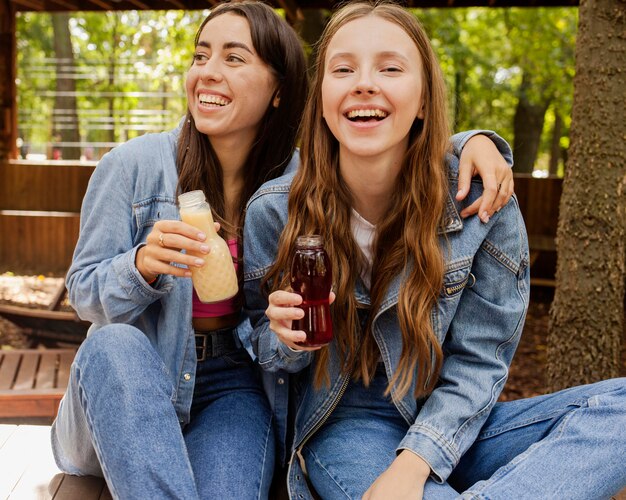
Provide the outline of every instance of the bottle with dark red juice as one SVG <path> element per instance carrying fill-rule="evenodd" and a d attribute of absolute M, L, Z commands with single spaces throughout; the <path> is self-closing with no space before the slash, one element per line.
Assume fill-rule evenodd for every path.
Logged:
<path fill-rule="evenodd" d="M 318 235 L 299 236 L 296 241 L 296 246 L 291 269 L 291 284 L 292 290 L 302 296 L 303 302 L 299 307 L 304 310 L 304 317 L 293 322 L 292 329 L 304 331 L 307 335 L 307 340 L 299 344 L 303 346 L 312 347 L 327 345 L 332 339 L 332 325 L 329 304 L 329 295 L 332 283 L 332 272 L 329 258 L 324 249 L 322 237 Z"/>

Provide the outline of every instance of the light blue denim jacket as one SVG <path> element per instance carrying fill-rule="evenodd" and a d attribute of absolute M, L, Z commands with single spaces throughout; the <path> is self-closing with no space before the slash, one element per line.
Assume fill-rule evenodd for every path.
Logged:
<path fill-rule="evenodd" d="M 136 251 L 142 246 L 155 223 L 160 219 L 180 220 L 176 199 L 178 175 L 176 165 L 176 146 L 179 133 L 179 128 L 172 131 L 141 136 L 113 149 L 101 159 L 90 180 L 81 210 L 80 235 L 66 281 L 70 301 L 80 317 L 93 323 L 90 332 L 102 325 L 120 323 L 132 325 L 144 332 L 164 361 L 175 390 L 172 400 L 181 424 L 188 424 L 196 371 L 196 353 L 192 325 L 192 280 L 162 274 L 153 285 L 148 285 L 135 266 Z M 297 168 L 299 158 L 296 153 L 286 170 Z"/>
<path fill-rule="evenodd" d="M 393 389 L 392 396 L 395 405 L 410 427 L 397 449 L 410 449 L 430 463 L 435 480 L 444 481 L 473 442 L 497 399 L 507 378 L 509 366 L 519 340 L 529 300 L 528 244 L 524 224 L 515 197 L 485 225 L 475 216 L 462 221 L 458 212 L 482 194 L 481 181 L 473 182 L 469 196 L 461 205 L 453 199 L 457 190 L 458 160 L 449 155 L 449 195 L 441 238 L 441 244 L 445 259 L 444 285 L 431 317 L 445 357 L 437 388 L 424 400 L 415 401 L 412 386 L 405 397 L 399 398 Z M 291 351 L 271 332 L 264 312 L 268 304 L 266 296 L 260 289 L 260 282 L 274 261 L 281 232 L 287 221 L 287 201 L 293 173 L 265 184 L 249 201 L 244 230 L 244 286 L 248 313 L 253 329 L 247 332 L 262 367 L 273 375 L 273 380 L 266 380 L 266 387 L 277 418 L 278 436 L 285 437 L 289 373 L 299 373 L 297 385 L 304 379 L 298 398 L 288 477 L 291 498 L 311 498 L 303 476 L 303 462 L 297 456 L 302 445 L 322 423 L 337 403 L 348 383 L 348 377 L 342 375 L 334 343 L 330 343 L 330 385 L 315 391 L 310 380 L 312 353 Z M 398 276 L 392 283 L 373 322 L 373 331 L 389 379 L 398 365 L 402 344 L 396 308 L 402 276 Z M 369 292 L 359 281 L 354 292 L 359 303 L 369 305 Z M 510 149 L 499 137 L 493 137 L 502 153 L 510 161 Z"/>

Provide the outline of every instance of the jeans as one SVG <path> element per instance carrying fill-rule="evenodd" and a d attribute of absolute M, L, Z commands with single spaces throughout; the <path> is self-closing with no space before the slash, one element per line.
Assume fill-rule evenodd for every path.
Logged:
<path fill-rule="evenodd" d="M 198 363 L 191 422 L 182 429 L 172 403 L 175 390 L 167 374 L 167 368 L 144 334 L 131 326 L 116 324 L 106 326 L 90 334 L 80 347 L 72 367 L 69 385 L 52 428 L 53 451 L 59 468 L 70 474 L 104 476 L 114 498 L 196 499 L 201 498 L 267 498 L 274 465 L 274 440 L 271 412 L 251 361 L 244 349 Z"/>
<path fill-rule="evenodd" d="M 607 499 L 626 485 L 626 379 L 612 379 L 533 398 L 496 404 L 475 442 L 464 455 L 446 483 L 440 484 L 429 478 L 424 489 L 424 499 L 563 499 L 574 500 Z M 380 369 L 368 389 L 359 382 L 351 382 L 339 405 L 323 426 L 304 446 L 303 453 L 310 482 L 323 499 L 360 498 L 379 475 L 387 469 L 396 456 L 395 449 L 409 428 L 388 397 L 383 396 L 388 380 Z"/>

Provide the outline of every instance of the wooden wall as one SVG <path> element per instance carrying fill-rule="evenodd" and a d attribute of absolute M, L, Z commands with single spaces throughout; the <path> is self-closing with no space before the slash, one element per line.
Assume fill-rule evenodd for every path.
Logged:
<path fill-rule="evenodd" d="M 10 164 L 0 162 L 0 272 L 11 271 L 19 273 L 63 274 L 69 266 L 78 235 L 80 206 L 90 177 L 94 167 L 80 164 L 47 164 L 28 162 L 14 162 Z M 555 264 L 554 242 L 558 218 L 558 210 L 563 180 L 556 178 L 538 179 L 530 176 L 516 175 L 515 189 L 526 224 L 531 248 L 541 252 L 541 256 L 533 266 L 532 273 L 535 277 L 553 278 Z"/>
<path fill-rule="evenodd" d="M 26 273 L 63 275 L 69 266 L 79 231 L 79 214 L 83 196 L 94 167 L 77 164 L 54 165 L 56 164 L 19 163 L 0 163 L 0 272 L 12 271 L 17 274 Z"/>

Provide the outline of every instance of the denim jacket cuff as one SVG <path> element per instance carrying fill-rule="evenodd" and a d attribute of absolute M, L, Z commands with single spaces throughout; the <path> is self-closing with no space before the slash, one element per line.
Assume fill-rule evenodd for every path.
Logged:
<path fill-rule="evenodd" d="M 455 156 L 460 157 L 462 151 L 468 141 L 473 137 L 477 135 L 484 135 L 492 140 L 494 144 L 509 166 L 513 166 L 513 160 L 512 151 L 509 144 L 501 137 L 493 131 L 487 130 L 470 130 L 468 131 L 461 132 L 452 136 L 451 141 Z"/>
<path fill-rule="evenodd" d="M 278 348 L 281 358 L 291 361 L 292 360 L 297 360 L 301 358 L 305 355 L 309 355 L 309 351 L 297 350 L 292 349 L 281 342 L 279 342 Z"/>
<path fill-rule="evenodd" d="M 450 442 L 445 439 L 443 435 L 431 427 L 420 424 L 414 424 L 400 443 L 395 451 L 398 453 L 404 449 L 411 451 L 422 458 L 430 465 L 432 472 L 431 476 L 437 483 L 444 483 L 460 459 L 458 451 L 453 446 Z"/>
<path fill-rule="evenodd" d="M 118 277 L 118 281 L 120 285 L 132 301 L 138 304 L 149 304 L 165 295 L 171 289 L 173 277 L 169 275 L 160 275 L 156 282 L 151 285 L 147 283 L 135 265 L 136 254 L 138 250 L 142 245 L 138 245 L 125 254 L 119 259 L 113 259 L 112 266 L 114 271 Z"/>

